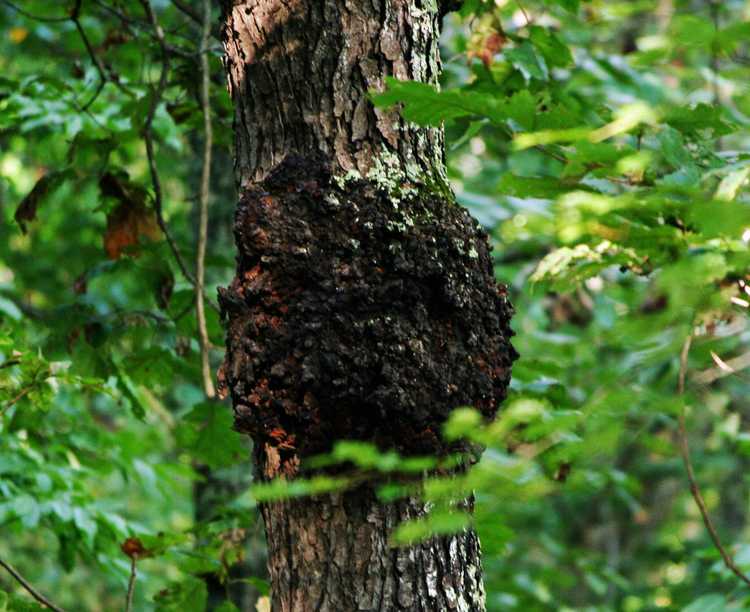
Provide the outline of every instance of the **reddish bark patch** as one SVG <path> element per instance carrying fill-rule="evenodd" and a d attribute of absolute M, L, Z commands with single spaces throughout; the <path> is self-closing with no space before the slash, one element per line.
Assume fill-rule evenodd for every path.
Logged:
<path fill-rule="evenodd" d="M 253 436 L 259 449 L 267 445 L 304 457 L 328 450 L 336 439 L 361 439 L 408 454 L 443 453 L 449 450 L 439 434 L 443 423 L 454 408 L 471 404 L 491 419 L 505 395 L 516 353 L 510 343 L 512 309 L 503 286 L 495 282 L 487 237 L 473 218 L 454 201 L 422 185 L 398 202 L 367 180 L 337 187 L 322 162 L 289 157 L 260 185 L 243 193 L 236 215 L 235 236 L 239 252 L 236 278 L 228 288 L 220 290 L 220 301 L 227 324 L 227 352 L 220 379 L 233 400 L 236 428 Z"/>

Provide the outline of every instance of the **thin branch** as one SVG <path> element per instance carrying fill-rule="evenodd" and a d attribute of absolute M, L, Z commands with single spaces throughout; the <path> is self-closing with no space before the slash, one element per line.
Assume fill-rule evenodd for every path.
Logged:
<path fill-rule="evenodd" d="M 133 555 L 131 558 L 131 571 L 129 580 L 128 585 L 126 601 L 126 605 L 125 612 L 131 612 L 132 610 L 133 600 L 135 588 L 135 584 L 137 575 L 136 562 L 137 564 L 137 556 Z"/>
<path fill-rule="evenodd" d="M 121 20 L 126 25 L 132 27 L 143 28 L 150 27 L 149 23 L 126 14 L 111 6 L 102 0 L 93 0 L 95 4 L 107 12 Z"/>
<path fill-rule="evenodd" d="M 83 0 L 77 0 L 70 17 L 73 22 L 96 69 L 99 75 L 99 83 L 95 92 L 91 99 L 83 105 L 82 110 L 87 110 L 95 101 L 109 79 L 107 75 L 106 70 L 101 60 L 94 50 L 80 22 L 80 11 Z"/>
<path fill-rule="evenodd" d="M 101 0 L 93 0 L 96 5 L 111 15 L 119 19 L 123 25 L 136 30 L 138 34 L 143 33 L 151 38 L 156 39 L 155 35 L 151 31 L 143 32 L 147 27 L 150 31 L 150 24 L 144 21 L 135 18 L 106 4 Z M 198 53 L 191 53 L 183 49 L 167 44 L 166 47 L 171 55 L 180 57 L 186 59 L 193 59 Z"/>
<path fill-rule="evenodd" d="M 201 355 L 201 367 L 204 391 L 207 398 L 213 398 L 216 394 L 211 374 L 209 356 L 210 345 L 206 323 L 204 298 L 205 259 L 208 229 L 208 211 L 210 192 L 210 180 L 213 139 L 210 106 L 210 71 L 208 53 L 210 38 L 211 5 L 210 0 L 203 0 L 203 14 L 200 61 L 201 79 L 200 101 L 204 120 L 204 144 L 199 206 L 199 233 L 196 260 L 196 281 L 195 285 L 196 309 Z"/>
<path fill-rule="evenodd" d="M 155 157 L 153 134 L 153 123 L 160 99 L 166 88 L 170 65 L 169 58 L 169 50 L 165 38 L 164 32 L 159 23 L 155 12 L 149 0 L 139 0 L 154 31 L 161 53 L 161 71 L 158 83 L 152 92 L 152 97 L 143 130 L 143 134 L 154 193 L 154 207 L 158 224 L 173 254 L 179 268 L 186 279 L 195 286 L 197 280 L 188 269 L 177 245 L 170 232 L 163 215 L 163 200 L 161 184 Z M 219 311 L 218 305 L 207 299 L 207 301 L 215 310 Z"/>
<path fill-rule="evenodd" d="M 98 97 L 107 82 L 111 80 L 108 76 L 105 67 L 101 60 L 97 55 L 91 44 L 79 19 L 82 2 L 82 0 L 77 0 L 70 14 L 65 17 L 42 17 L 31 14 L 16 6 L 8 0 L 0 0 L 5 5 L 9 7 L 25 17 L 42 22 L 55 23 L 59 23 L 70 21 L 74 24 L 86 49 L 89 56 L 94 64 L 99 75 L 99 81 L 96 91 L 90 100 L 84 104 L 81 110 L 86 111 Z M 124 91 L 122 85 L 115 83 Z"/>
<path fill-rule="evenodd" d="M 532 21 L 529 16 L 524 6 L 520 0 L 516 0 L 518 1 L 516 2 L 520 9 L 526 21 L 526 26 L 527 26 L 531 25 Z"/>
<path fill-rule="evenodd" d="M 0 3 L 10 8 L 19 14 L 29 19 L 41 22 L 52 23 L 61 23 L 69 20 L 71 16 L 59 17 L 43 17 L 32 14 L 17 6 L 8 0 L 0 0 Z"/>
<path fill-rule="evenodd" d="M 64 612 L 63 609 L 57 606 L 51 602 L 34 588 L 23 576 L 21 576 L 16 569 L 8 563 L 1 559 L 0 560 L 0 565 L 39 603 L 48 608 L 56 612 Z"/>
<path fill-rule="evenodd" d="M 143 130 L 143 135 L 146 147 L 148 161 L 154 193 L 154 205 L 158 223 L 173 253 L 177 263 L 184 276 L 194 285 L 196 280 L 187 268 L 177 245 L 170 233 L 163 216 L 163 201 L 161 183 L 155 159 L 152 127 L 160 99 L 166 87 L 169 68 L 169 56 L 163 31 L 149 0 L 140 0 L 153 29 L 161 51 L 161 71 L 158 83 L 152 92 L 152 97 Z"/>
<path fill-rule="evenodd" d="M 31 385 L 24 388 L 14 397 L 5 404 L 0 410 L 0 415 L 2 415 L 7 409 L 11 407 L 33 390 L 34 386 L 35 385 Z"/>
<path fill-rule="evenodd" d="M 698 507 L 707 530 L 715 547 L 720 554 L 726 567 L 746 584 L 750 586 L 750 578 L 738 568 L 732 557 L 723 546 L 709 513 L 704 499 L 697 481 L 692 463 L 688 439 L 685 414 L 685 408 L 683 403 L 678 418 L 678 438 L 681 457 L 687 473 L 691 493 Z M 681 352 L 677 391 L 679 397 L 684 397 L 689 354 L 693 339 L 692 330 L 684 342 Z"/>

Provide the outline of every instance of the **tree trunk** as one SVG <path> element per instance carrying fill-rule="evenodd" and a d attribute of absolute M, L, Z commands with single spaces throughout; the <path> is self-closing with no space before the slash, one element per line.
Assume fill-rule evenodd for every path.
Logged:
<path fill-rule="evenodd" d="M 254 437 L 254 459 L 258 478 L 295 478 L 305 457 L 327 451 L 337 439 L 363 439 L 408 454 L 442 454 L 455 449 L 441 440 L 441 427 L 452 409 L 471 404 L 491 419 L 506 390 L 515 353 L 509 343 L 511 310 L 504 288 L 495 282 L 486 233 L 454 200 L 444 175 L 442 130 L 410 125 L 395 112 L 372 108 L 367 91 L 382 89 L 386 76 L 436 83 L 439 72 L 438 11 L 435 0 L 236 0 L 224 3 L 223 34 L 229 89 L 235 105 L 236 171 L 241 194 L 234 227 L 238 253 L 236 278 L 219 296 L 227 325 L 227 354 L 219 375 L 220 392 L 232 395 L 236 428 Z M 374 483 L 341 493 L 263 505 L 275 611 L 425 610 L 484 610 L 478 539 L 472 530 L 404 548 L 389 548 L 389 533 L 401 521 L 426 515 L 425 505 L 414 498 L 388 504 L 376 499 Z"/>

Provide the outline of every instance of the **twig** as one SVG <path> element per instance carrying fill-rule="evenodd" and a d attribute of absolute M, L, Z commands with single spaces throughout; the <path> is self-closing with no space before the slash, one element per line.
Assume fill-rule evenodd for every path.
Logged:
<path fill-rule="evenodd" d="M 8 0 L 0 0 L 1 3 L 23 16 L 30 19 L 42 22 L 53 23 L 61 23 L 69 20 L 71 16 L 59 17 L 41 17 L 30 13 L 17 6 Z"/>
<path fill-rule="evenodd" d="M 186 279 L 195 287 L 196 279 L 188 269 L 176 243 L 170 232 L 163 215 L 163 200 L 161 184 L 155 157 L 152 126 L 161 96 L 166 88 L 170 64 L 169 59 L 169 50 L 165 38 L 164 32 L 159 23 L 152 6 L 149 0 L 139 0 L 154 31 L 161 53 L 161 69 L 159 81 L 152 93 L 152 98 L 142 133 L 145 142 L 148 162 L 154 193 L 154 207 L 158 224 L 173 254 L 179 268 Z M 219 311 L 219 307 L 210 300 L 206 300 L 215 310 Z"/>
<path fill-rule="evenodd" d="M 89 56 L 94 64 L 99 75 L 99 82 L 96 91 L 90 100 L 80 109 L 85 112 L 97 98 L 106 84 L 110 80 L 107 75 L 106 70 L 101 60 L 97 55 L 86 34 L 79 20 L 82 0 L 77 0 L 70 14 L 65 17 L 42 17 L 31 14 L 16 6 L 8 0 L 0 0 L 5 5 L 9 7 L 25 17 L 42 22 L 55 23 L 60 23 L 68 21 L 72 21 L 76 28 L 83 42 Z M 117 86 L 124 90 L 121 84 Z"/>
<path fill-rule="evenodd" d="M 143 135 L 146 147 L 148 161 L 154 193 L 154 205 L 158 223 L 166 239 L 183 274 L 194 285 L 195 279 L 187 268 L 176 244 L 170 233 L 163 216 L 163 202 L 161 184 L 155 159 L 152 128 L 159 102 L 166 87 L 169 68 L 169 56 L 165 46 L 164 32 L 159 24 L 149 0 L 140 0 L 143 7 L 154 31 L 161 50 L 162 60 L 159 82 L 152 92 L 152 97 L 143 130 Z"/>
<path fill-rule="evenodd" d="M 24 388 L 14 397 L 5 404 L 0 410 L 0 415 L 2 415 L 7 409 L 11 407 L 33 390 L 34 386 L 35 385 L 31 385 Z"/>
<path fill-rule="evenodd" d="M 119 19 L 124 26 L 137 30 L 138 34 L 143 33 L 145 28 L 150 28 L 150 24 L 141 20 L 130 16 L 108 5 L 101 0 L 93 0 L 96 5 L 111 15 Z M 171 55 L 178 56 L 187 59 L 193 59 L 196 54 L 188 52 L 180 48 L 170 45 L 165 45 Z M 144 34 L 155 39 L 154 34 L 149 31 Z"/>
<path fill-rule="evenodd" d="M 685 408 L 683 403 L 678 418 L 678 435 L 680 452 L 688 477 L 691 493 L 698 507 L 707 530 L 715 547 L 720 554 L 726 567 L 746 584 L 750 586 L 750 579 L 738 568 L 733 559 L 723 546 L 710 516 L 696 478 L 691 458 L 686 427 Z M 693 338 L 692 330 L 684 342 L 681 352 L 677 391 L 679 397 L 684 397 L 689 354 Z"/>
<path fill-rule="evenodd" d="M 520 0 L 516 0 L 518 1 L 516 2 L 520 9 L 526 21 L 526 26 L 527 26 L 531 25 L 532 21 L 529 16 L 524 6 Z"/>
<path fill-rule="evenodd" d="M 101 60 L 95 52 L 80 22 L 80 11 L 83 0 L 77 0 L 70 17 L 73 22 L 96 69 L 99 75 L 99 83 L 95 92 L 91 99 L 83 105 L 82 110 L 87 110 L 97 98 L 108 80 L 106 70 Z"/>
<path fill-rule="evenodd" d="M 137 571 L 136 566 L 137 560 L 137 556 L 133 555 L 131 558 L 131 571 L 129 580 L 128 585 L 126 601 L 126 605 L 125 612 L 131 612 L 132 610 L 133 601 Z"/>
<path fill-rule="evenodd" d="M 200 99 L 204 121 L 204 144 L 199 206 L 199 233 L 196 260 L 196 280 L 195 287 L 196 309 L 201 355 L 201 366 L 204 392 L 209 399 L 216 395 L 210 369 L 209 352 L 210 346 L 206 323 L 204 297 L 205 261 L 208 227 L 208 210 L 210 191 L 210 180 L 213 137 L 210 108 L 210 82 L 208 50 L 210 35 L 211 5 L 209 0 L 203 0 L 203 13 L 200 61 L 201 77 Z"/>
<path fill-rule="evenodd" d="M 143 28 L 150 27 L 149 23 L 136 18 L 119 11 L 102 0 L 93 0 L 95 4 L 105 11 L 121 20 L 123 24 L 132 27 Z"/>
<path fill-rule="evenodd" d="M 1 559 L 0 560 L 0 565 L 39 603 L 48 608 L 56 612 L 64 612 L 63 609 L 57 606 L 51 602 L 34 588 L 23 576 L 21 576 L 16 569 L 8 563 Z"/>
<path fill-rule="evenodd" d="M 205 14 L 203 17 L 192 7 L 188 4 L 180 0 L 172 0 L 172 4 L 180 11 L 187 16 L 196 23 L 200 25 L 205 29 Z M 210 23 L 209 25 L 209 33 L 210 31 Z"/>

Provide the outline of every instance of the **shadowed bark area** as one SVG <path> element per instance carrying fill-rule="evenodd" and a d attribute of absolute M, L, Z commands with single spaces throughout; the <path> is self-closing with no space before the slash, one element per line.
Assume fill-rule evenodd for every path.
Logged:
<path fill-rule="evenodd" d="M 435 83 L 438 73 L 438 13 L 436 3 L 416 0 L 329 0 L 235 0 L 223 13 L 226 66 L 235 107 L 236 167 L 241 195 L 236 214 L 237 274 L 230 286 L 219 293 L 227 328 L 227 354 L 219 375 L 220 393 L 232 395 L 236 428 L 254 437 L 256 476 L 295 478 L 305 457 L 328 450 L 337 439 L 365 439 L 406 454 L 443 454 L 452 449 L 440 437 L 441 426 L 453 408 L 471 404 L 491 419 L 505 394 L 515 353 L 510 343 L 511 308 L 504 287 L 496 283 L 486 234 L 453 197 L 444 178 L 442 132 L 405 123 L 395 112 L 373 109 L 366 91 L 381 88 L 387 75 Z M 388 546 L 390 532 L 401 521 L 426 515 L 425 505 L 414 499 L 387 504 L 377 500 L 374 482 L 339 494 L 267 504 L 262 509 L 268 541 L 274 610 L 302 611 L 381 610 L 484 610 L 479 544 L 472 530 L 399 550 Z"/>

